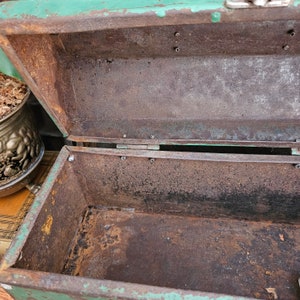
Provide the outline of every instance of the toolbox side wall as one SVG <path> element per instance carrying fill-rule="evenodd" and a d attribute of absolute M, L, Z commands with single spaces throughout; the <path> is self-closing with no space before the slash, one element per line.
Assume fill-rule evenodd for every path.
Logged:
<path fill-rule="evenodd" d="M 83 190 L 88 205 L 109 207 L 130 208 L 146 212 L 175 214 L 184 216 L 219 217 L 226 217 L 238 219 L 263 220 L 267 221 L 299 224 L 300 218 L 299 188 L 300 172 L 291 164 L 209 162 L 192 160 L 192 161 L 172 159 L 172 152 L 169 153 L 169 159 L 157 159 L 131 157 L 129 150 L 125 160 L 113 155 L 101 155 L 101 149 L 98 154 L 87 152 L 73 152 L 77 158 L 74 162 L 74 171 Z"/>
<path fill-rule="evenodd" d="M 20 267 L 26 269 L 60 273 L 63 267 L 65 258 L 68 254 L 69 246 L 75 233 L 82 213 L 87 204 L 86 203 L 78 181 L 72 170 L 72 165 L 67 161 L 56 179 L 50 194 L 47 198 L 40 212 L 33 228 L 22 250 L 22 255 L 14 267 Z"/>

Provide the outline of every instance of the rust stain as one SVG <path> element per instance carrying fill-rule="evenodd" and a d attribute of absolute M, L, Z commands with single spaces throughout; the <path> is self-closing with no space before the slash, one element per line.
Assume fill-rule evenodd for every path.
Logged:
<path fill-rule="evenodd" d="M 0 288 L 0 299 L 5 300 L 13 300 L 13 299 L 1 286 Z"/>
<path fill-rule="evenodd" d="M 49 235 L 50 235 L 51 231 L 51 229 L 53 222 L 53 217 L 50 215 L 48 215 L 46 221 L 43 225 L 41 230 L 44 234 Z"/>
<path fill-rule="evenodd" d="M 110 247 L 114 246 L 122 241 L 120 240 L 121 234 L 121 230 L 120 228 L 113 225 L 106 229 L 107 231 L 101 238 L 100 248 L 103 250 L 104 250 L 109 247 Z"/>

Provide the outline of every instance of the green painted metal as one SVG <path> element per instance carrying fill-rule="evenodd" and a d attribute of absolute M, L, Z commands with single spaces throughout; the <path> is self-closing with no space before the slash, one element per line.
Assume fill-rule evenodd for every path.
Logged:
<path fill-rule="evenodd" d="M 89 297 L 85 296 L 77 297 L 63 293 L 54 292 L 50 291 L 45 291 L 26 288 L 14 286 L 10 286 L 12 287 L 6 291 L 13 297 L 17 300 L 25 300 L 30 299 L 35 300 L 33 299 L 40 300 L 72 300 L 76 299 L 89 300 L 101 300 L 106 298 L 98 297 Z"/>
<path fill-rule="evenodd" d="M 221 13 L 219 12 L 213 12 L 211 15 L 211 20 L 213 23 L 217 23 L 221 21 Z"/>
<path fill-rule="evenodd" d="M 300 149 L 298 148 L 291 148 L 291 154 L 297 156 L 299 156 L 300 154 Z"/>
<path fill-rule="evenodd" d="M 224 0 L 184 0 L 180 1 L 172 0 L 129 0 L 125 1 L 113 0 L 108 1 L 90 0 L 77 0 L 75 6 L 73 0 L 53 0 L 49 1 L 45 0 L 21 0 L 19 1 L 10 1 L 1 3 L 0 8 L 0 18 L 4 19 L 13 18 L 21 19 L 26 17 L 47 18 L 53 16 L 59 16 L 63 17 L 93 13 L 93 15 L 109 16 L 111 13 L 134 14 L 154 13 L 159 17 L 164 17 L 168 11 L 175 10 L 189 10 L 192 12 L 196 12 L 208 10 L 216 10 L 224 7 Z"/>
<path fill-rule="evenodd" d="M 122 290 L 122 288 L 114 289 L 111 293 L 109 297 L 101 296 L 87 296 L 82 293 L 82 295 L 78 295 L 72 294 L 72 291 L 69 291 L 68 294 L 62 292 L 58 292 L 43 290 L 38 290 L 30 288 L 6 285 L 3 285 L 8 293 L 17 300 L 25 300 L 29 299 L 34 300 L 72 300 L 76 299 L 85 300 L 94 300 L 115 299 L 122 298 L 122 293 L 115 290 Z M 184 295 L 177 292 L 155 293 L 149 292 L 145 293 L 141 293 L 133 291 L 130 298 L 132 299 L 155 300 L 247 300 L 247 298 L 235 296 L 217 295 L 213 294 L 199 295 Z M 101 290 L 102 285 L 98 288 Z M 110 292 L 108 288 L 106 288 L 108 292 Z"/>
<path fill-rule="evenodd" d="M 14 67 L 6 55 L 0 47 L 0 72 L 4 73 L 5 74 L 16 78 L 20 80 L 22 80 L 21 76 L 20 75 Z"/>
<path fill-rule="evenodd" d="M 293 5 L 296 6 L 300 5 L 300 0 L 294 0 L 294 1 Z"/>

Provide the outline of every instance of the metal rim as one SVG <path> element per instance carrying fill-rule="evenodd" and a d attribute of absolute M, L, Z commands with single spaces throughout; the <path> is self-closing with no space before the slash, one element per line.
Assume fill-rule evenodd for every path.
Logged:
<path fill-rule="evenodd" d="M 20 176 L 2 186 L 0 186 L 0 198 L 1 196 L 1 192 L 8 190 L 14 187 L 19 183 L 20 183 L 30 175 L 35 169 L 38 166 L 42 159 L 45 151 L 45 148 L 42 142 L 41 144 L 41 149 L 39 155 L 34 162 L 31 163 L 26 171 L 22 173 L 21 174 Z M 19 189 L 20 189 L 23 187 L 21 184 Z M 18 191 L 16 190 L 11 193 Z M 25 183 L 24 186 L 26 185 Z"/>

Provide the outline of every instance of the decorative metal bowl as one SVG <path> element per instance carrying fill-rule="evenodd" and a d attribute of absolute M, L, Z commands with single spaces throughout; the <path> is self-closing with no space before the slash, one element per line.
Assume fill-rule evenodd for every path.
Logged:
<path fill-rule="evenodd" d="M 28 90 L 23 101 L 18 108 L 11 113 L 0 120 L 0 197 L 3 197 L 13 193 L 19 190 L 30 183 L 35 175 L 36 169 L 42 158 L 44 153 L 44 147 L 30 112 L 26 104 L 30 91 Z"/>

